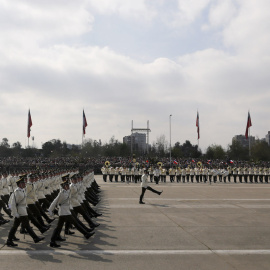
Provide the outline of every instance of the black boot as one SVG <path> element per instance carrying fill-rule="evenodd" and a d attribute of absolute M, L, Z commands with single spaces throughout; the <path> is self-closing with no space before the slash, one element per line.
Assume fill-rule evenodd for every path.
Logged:
<path fill-rule="evenodd" d="M 35 243 L 37 243 L 45 239 L 45 237 L 37 237 L 33 239 Z"/>
<path fill-rule="evenodd" d="M 50 247 L 58 248 L 62 246 L 60 245 L 59 245 L 55 242 L 50 242 Z"/>
<path fill-rule="evenodd" d="M 58 236 L 58 238 L 57 236 L 55 240 L 58 241 L 66 241 L 66 239 L 61 237 L 61 235 Z"/>
<path fill-rule="evenodd" d="M 88 239 L 96 233 L 94 232 L 88 232 L 90 233 L 87 233 L 83 236 L 87 239 Z"/>
<path fill-rule="evenodd" d="M 7 240 L 6 243 L 7 246 L 10 247 L 15 247 L 19 245 L 15 244 L 12 240 Z"/>

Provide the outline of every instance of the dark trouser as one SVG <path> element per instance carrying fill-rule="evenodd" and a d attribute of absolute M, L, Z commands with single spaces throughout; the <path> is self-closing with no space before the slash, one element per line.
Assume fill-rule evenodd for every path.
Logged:
<path fill-rule="evenodd" d="M 33 239 L 37 238 L 37 236 L 30 226 L 28 216 L 21 216 L 18 218 L 14 218 L 14 222 L 12 227 L 11 228 L 8 236 L 8 240 L 11 241 L 12 241 L 19 226 L 22 222 L 22 226 L 26 229 L 29 234 Z"/>
<path fill-rule="evenodd" d="M 77 217 L 77 214 L 81 214 L 85 220 L 91 228 L 95 227 L 95 225 L 88 213 L 82 206 L 76 206 L 78 207 L 73 207 L 73 210 L 76 214 Z"/>
<path fill-rule="evenodd" d="M 92 208 L 87 200 L 83 200 L 83 202 L 81 206 L 83 207 L 85 211 L 87 211 L 91 218 L 92 217 L 93 217 L 97 215 L 97 212 Z"/>
<path fill-rule="evenodd" d="M 103 178 L 104 182 L 107 182 L 107 174 L 103 174 Z"/>
<path fill-rule="evenodd" d="M 64 223 L 67 222 L 73 225 L 84 235 L 88 232 L 77 222 L 77 220 L 71 215 L 66 215 L 64 216 L 59 216 L 58 222 L 56 227 L 53 233 L 51 238 L 51 242 L 55 242 L 58 237 L 60 234 L 62 230 Z"/>
<path fill-rule="evenodd" d="M 170 182 L 174 182 L 175 175 L 174 177 L 174 175 L 170 175 Z"/>
<path fill-rule="evenodd" d="M 45 219 L 48 223 L 50 220 L 50 219 L 43 209 L 42 208 L 39 203 L 40 202 L 35 202 L 35 204 L 39 211 L 42 217 L 45 218 Z"/>
<path fill-rule="evenodd" d="M 154 176 L 154 180 L 157 185 L 159 181 L 159 176 Z"/>
<path fill-rule="evenodd" d="M 113 176 L 115 175 L 111 174 L 109 176 L 110 183 L 111 182 L 113 181 Z"/>
<path fill-rule="evenodd" d="M 6 214 L 10 216 L 11 214 L 10 208 L 9 210 L 6 206 L 6 205 L 3 200 L 0 199 L 0 212 L 2 208 Z"/>
<path fill-rule="evenodd" d="M 40 212 L 37 206 L 35 205 L 37 204 L 29 204 L 28 207 L 30 211 L 32 214 L 42 226 L 46 226 L 45 225 Z M 32 221 L 31 217 L 30 220 Z M 33 224 L 35 225 L 34 222 Z"/>
<path fill-rule="evenodd" d="M 142 192 L 140 196 L 140 202 L 142 202 L 146 189 L 147 190 L 153 191 L 152 192 L 157 194 L 160 195 L 160 192 L 154 189 L 149 186 L 146 188 L 142 187 Z"/>
<path fill-rule="evenodd" d="M 125 182 L 125 175 L 121 175 L 121 182 Z"/>
<path fill-rule="evenodd" d="M 50 202 L 46 199 L 48 198 L 41 198 L 43 199 L 39 199 L 39 202 L 43 210 L 47 210 L 50 206 Z"/>

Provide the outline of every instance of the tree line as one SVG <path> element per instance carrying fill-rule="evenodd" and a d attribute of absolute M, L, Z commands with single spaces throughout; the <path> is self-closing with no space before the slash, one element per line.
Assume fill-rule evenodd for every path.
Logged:
<path fill-rule="evenodd" d="M 120 142 L 112 136 L 108 143 L 104 143 L 91 139 L 86 140 L 83 145 L 70 145 L 58 139 L 53 139 L 42 144 L 42 148 L 38 149 L 34 147 L 29 147 L 23 148 L 20 142 L 16 142 L 10 145 L 7 138 L 3 138 L 0 144 L 0 157 L 65 157 L 69 156 L 92 157 L 98 157 L 102 156 L 113 157 L 113 156 L 126 157 L 136 154 L 137 156 L 158 157 L 168 157 L 170 156 L 175 159 L 186 158 L 224 159 L 243 160 L 270 161 L 270 146 L 265 141 L 257 140 L 252 144 L 250 154 L 248 147 L 242 146 L 239 142 L 235 141 L 225 149 L 220 145 L 216 145 L 216 144 L 208 146 L 206 153 L 203 154 L 197 145 L 192 145 L 188 139 L 183 143 L 177 142 L 170 147 L 163 134 L 154 142 L 148 146 L 148 153 L 135 150 L 131 154 L 131 149 L 127 144 Z"/>

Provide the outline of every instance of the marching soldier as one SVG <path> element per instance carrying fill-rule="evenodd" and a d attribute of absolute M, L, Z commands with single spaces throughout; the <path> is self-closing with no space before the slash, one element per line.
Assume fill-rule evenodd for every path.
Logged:
<path fill-rule="evenodd" d="M 36 244 L 44 239 L 44 237 L 38 237 L 35 233 L 30 226 L 26 207 L 25 183 L 27 175 L 22 175 L 16 182 L 18 187 L 17 188 L 11 196 L 9 202 L 10 207 L 12 212 L 12 214 L 14 217 L 14 222 L 12 227 L 10 230 L 7 241 L 6 242 L 7 246 L 12 247 L 19 246 L 13 242 L 14 237 L 17 230 L 20 224 L 22 223 L 22 225 L 33 239 Z"/>
<path fill-rule="evenodd" d="M 108 168 L 104 166 L 101 168 L 101 170 L 103 177 L 103 181 L 106 182 L 107 182 Z"/>
<path fill-rule="evenodd" d="M 175 178 L 175 173 L 176 175 L 175 168 L 173 167 L 169 169 L 170 182 L 174 182 Z"/>
<path fill-rule="evenodd" d="M 167 171 L 166 168 L 162 168 L 162 166 L 160 169 L 161 173 L 160 178 L 161 176 L 161 181 L 164 182 L 166 182 L 166 175 Z"/>
<path fill-rule="evenodd" d="M 160 169 L 156 166 L 154 170 L 154 180 L 157 185 L 159 183 L 160 173 Z"/>
<path fill-rule="evenodd" d="M 141 188 L 142 186 L 142 194 L 141 192 L 139 203 L 142 204 L 146 204 L 143 202 L 143 198 L 146 190 L 149 190 L 156 194 L 161 195 L 163 191 L 158 191 L 150 187 L 147 182 L 148 182 L 148 173 L 145 169 L 143 176 L 142 177 Z"/>
<path fill-rule="evenodd" d="M 177 167 L 175 174 L 176 172 L 176 181 L 179 183 L 181 179 L 181 168 L 179 167 Z"/>
<path fill-rule="evenodd" d="M 94 232 L 89 232 L 84 229 L 77 221 L 73 216 L 71 213 L 70 208 L 70 195 L 69 184 L 67 180 L 68 176 L 64 176 L 62 177 L 63 181 L 61 184 L 62 189 L 60 191 L 58 195 L 52 203 L 49 208 L 49 212 L 52 217 L 52 213 L 58 204 L 59 208 L 58 212 L 59 216 L 58 223 L 53 233 L 51 238 L 50 247 L 57 247 L 55 248 L 61 247 L 60 245 L 56 243 L 57 239 L 59 239 L 62 228 L 65 222 L 69 222 L 69 223 L 74 225 L 84 236 L 88 240 L 93 234 L 94 236 Z"/>

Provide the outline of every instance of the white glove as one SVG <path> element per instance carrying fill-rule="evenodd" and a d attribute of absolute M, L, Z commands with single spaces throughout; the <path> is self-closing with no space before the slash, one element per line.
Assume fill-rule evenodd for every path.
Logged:
<path fill-rule="evenodd" d="M 17 212 L 15 215 L 16 218 L 19 218 L 20 216 Z"/>

